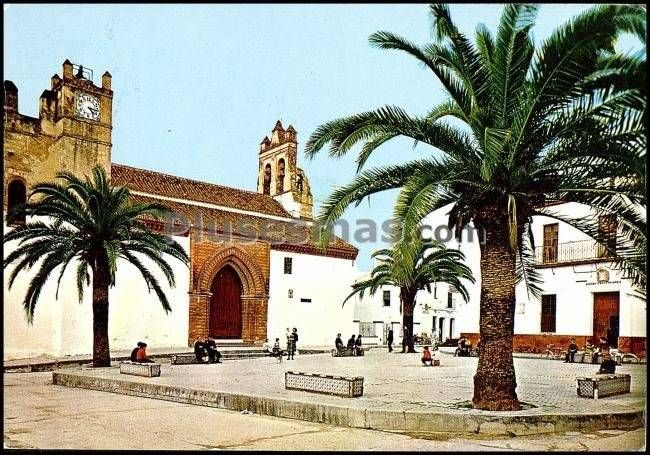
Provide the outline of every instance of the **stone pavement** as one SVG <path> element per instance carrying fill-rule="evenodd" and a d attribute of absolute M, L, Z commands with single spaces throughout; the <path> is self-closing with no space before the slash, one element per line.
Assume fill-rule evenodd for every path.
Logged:
<path fill-rule="evenodd" d="M 520 451 L 561 451 L 644 450 L 645 430 L 641 428 L 635 430 L 569 431 L 560 433 L 514 437 L 476 434 L 464 435 L 433 433 L 402 433 L 343 427 L 159 400 L 65 387 L 52 387 L 51 373 L 4 374 L 4 448 L 68 449 L 85 450 L 112 449 L 185 450 L 189 449 L 272 450 L 346 450 L 367 451 L 382 450 L 415 452 L 515 450 Z"/>
<path fill-rule="evenodd" d="M 303 356 L 297 356 L 296 360 L 277 363 L 275 359 L 266 358 L 213 365 L 162 365 L 162 375 L 158 378 L 144 378 L 119 374 L 118 368 L 68 370 L 54 373 L 61 384 L 231 409 L 250 409 L 258 413 L 356 427 L 395 430 L 451 431 L 504 434 L 530 434 L 584 428 L 635 428 L 643 425 L 646 391 L 646 370 L 644 365 L 625 365 L 617 367 L 617 372 L 632 374 L 631 393 L 596 400 L 577 397 L 575 377 L 592 375 L 598 367 L 590 364 L 566 364 L 560 361 L 541 359 L 515 359 L 518 382 L 517 390 L 520 401 L 535 406 L 516 412 L 498 413 L 467 408 L 472 396 L 472 380 L 478 358 L 461 358 L 441 354 L 441 367 L 421 367 L 418 354 L 389 354 L 384 350 L 375 349 L 358 358 L 334 358 L 327 354 Z M 365 377 L 363 397 L 352 399 L 284 389 L 284 372 L 290 371 Z"/>

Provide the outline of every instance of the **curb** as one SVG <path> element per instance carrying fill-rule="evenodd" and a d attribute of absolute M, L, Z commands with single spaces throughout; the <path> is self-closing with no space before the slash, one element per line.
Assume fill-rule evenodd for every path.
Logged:
<path fill-rule="evenodd" d="M 56 371 L 52 377 L 54 385 L 87 389 L 238 411 L 246 410 L 258 414 L 348 427 L 396 431 L 411 431 L 453 433 L 464 433 L 517 436 L 569 431 L 574 430 L 596 430 L 613 429 L 628 430 L 645 426 L 644 410 L 615 413 L 583 414 L 505 415 L 498 413 L 483 412 L 479 414 L 399 411 L 353 408 L 332 405 L 308 403 L 283 399 L 247 395 L 117 379 L 91 377 L 73 373 Z"/>
<path fill-rule="evenodd" d="M 53 371 L 62 368 L 73 366 L 83 366 L 92 362 L 92 356 L 84 359 L 61 359 L 37 363 L 28 363 L 9 365 L 4 365 L 4 373 L 19 373 L 42 372 Z M 252 354 L 262 353 L 261 349 L 238 352 L 231 356 L 228 350 L 221 350 L 223 360 L 237 360 L 248 359 L 256 356 Z M 157 360 L 165 360 L 168 364 L 172 355 L 194 354 L 192 351 L 151 354 L 151 357 Z M 300 355 L 319 354 L 330 352 L 325 350 L 313 349 L 305 349 L 299 351 Z M 129 355 L 111 357 L 111 362 L 117 362 L 131 360 Z"/>

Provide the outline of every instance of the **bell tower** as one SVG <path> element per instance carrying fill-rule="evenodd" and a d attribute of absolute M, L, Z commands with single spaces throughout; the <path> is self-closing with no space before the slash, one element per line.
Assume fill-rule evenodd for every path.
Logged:
<path fill-rule="evenodd" d="M 293 217 L 308 220 L 313 220 L 313 200 L 308 181 L 303 170 L 297 167 L 297 132 L 291 124 L 285 131 L 279 119 L 271 133 L 271 138 L 265 137 L 260 144 L 259 158 L 258 193 L 269 195 L 280 202 L 283 206 Z"/>
<path fill-rule="evenodd" d="M 4 137 L 3 144 L 5 152 L 3 169 L 5 177 L 4 185 L 6 196 L 8 185 L 15 180 L 21 181 L 28 193 L 32 184 L 54 180 L 59 171 L 67 171 L 82 177 L 89 174 L 95 165 L 101 164 L 110 175 L 111 156 L 112 110 L 113 92 L 111 88 L 111 75 L 106 71 L 101 78 L 101 85 L 94 85 L 92 70 L 65 60 L 62 66 L 62 72 L 51 77 L 50 88 L 43 91 L 39 100 L 39 114 L 37 119 L 18 112 L 18 89 L 12 81 L 4 81 Z"/>

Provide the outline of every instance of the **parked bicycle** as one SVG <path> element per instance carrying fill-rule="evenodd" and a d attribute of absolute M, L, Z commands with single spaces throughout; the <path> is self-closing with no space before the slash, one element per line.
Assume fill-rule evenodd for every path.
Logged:
<path fill-rule="evenodd" d="M 554 344 L 548 344 L 550 345 L 546 345 L 546 349 L 542 352 L 541 356 L 542 358 L 553 359 L 558 359 L 562 358 L 562 349 L 557 347 L 556 348 Z"/>

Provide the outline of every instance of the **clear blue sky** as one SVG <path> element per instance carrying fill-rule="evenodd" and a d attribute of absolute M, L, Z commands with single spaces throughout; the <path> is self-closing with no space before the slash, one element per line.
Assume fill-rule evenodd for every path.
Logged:
<path fill-rule="evenodd" d="M 368 35 L 379 30 L 393 31 L 420 45 L 432 39 L 427 5 L 93 5 L 4 5 L 4 79 L 12 80 L 19 88 L 19 112 L 37 117 L 39 96 L 66 58 L 93 69 L 97 85 L 106 69 L 112 74 L 114 97 L 113 162 L 134 166 L 254 191 L 256 187 L 259 143 L 280 118 L 285 126 L 292 123 L 298 132 L 299 164 L 308 174 L 317 209 L 334 187 L 349 182 L 355 172 L 354 153 L 339 161 L 331 161 L 325 152 L 310 162 L 302 155 L 304 143 L 317 126 L 331 119 L 387 105 L 400 105 L 413 114 L 423 114 L 444 98 L 441 85 L 410 56 L 376 49 L 369 46 Z M 451 6 L 452 16 L 463 32 L 471 35 L 480 21 L 495 31 L 501 9 L 501 5 L 456 5 Z M 590 5 L 542 5 L 534 32 L 537 43 L 547 37 L 555 27 Z M 390 216 L 396 192 L 390 192 L 348 210 L 345 217 L 352 225 L 357 218 L 372 218 L 380 223 Z M 421 146 L 414 149 L 409 141 L 394 141 L 378 151 L 368 165 L 395 163 L 432 153 L 432 149 Z M 384 245 L 354 242 L 360 249 L 357 265 L 364 271 L 371 267 L 370 252 Z M 628 49 L 634 40 L 625 40 L 623 48 Z"/>

